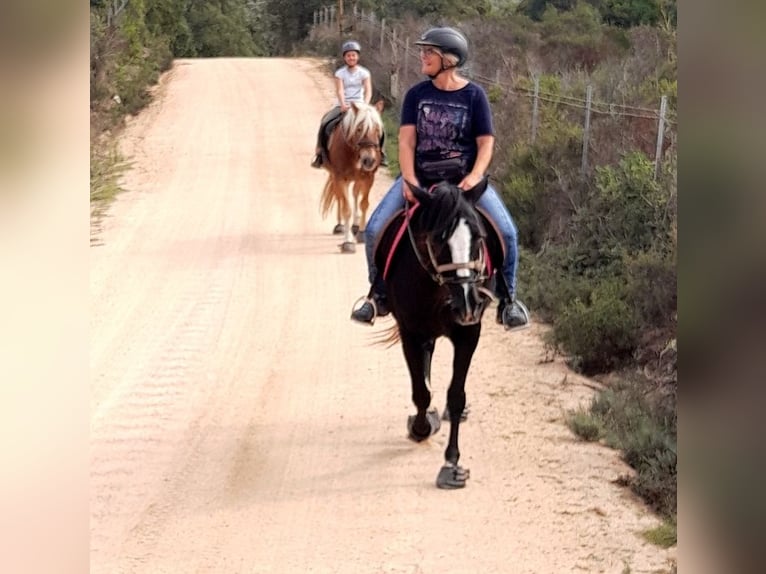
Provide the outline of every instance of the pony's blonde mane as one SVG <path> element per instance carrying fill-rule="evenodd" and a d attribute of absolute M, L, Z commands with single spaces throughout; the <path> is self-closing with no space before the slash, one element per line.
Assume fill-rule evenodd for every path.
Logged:
<path fill-rule="evenodd" d="M 359 133 L 364 134 L 371 134 L 373 130 L 377 130 L 378 137 L 382 130 L 382 120 L 378 111 L 374 106 L 365 103 L 357 102 L 353 102 L 349 110 L 344 115 L 342 120 L 341 127 L 344 137 L 348 141 L 353 141 L 355 134 Z"/>

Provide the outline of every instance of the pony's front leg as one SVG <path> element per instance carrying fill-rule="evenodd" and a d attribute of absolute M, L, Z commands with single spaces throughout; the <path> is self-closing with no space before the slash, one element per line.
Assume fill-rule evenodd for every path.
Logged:
<path fill-rule="evenodd" d="M 341 214 L 343 222 L 343 230 L 344 240 L 340 247 L 343 253 L 354 253 L 356 250 L 356 243 L 354 239 L 354 235 L 352 231 L 350 222 L 352 214 L 351 202 L 352 200 L 349 182 L 344 181 L 341 185 L 340 192 L 345 195 L 346 199 Z"/>
<path fill-rule="evenodd" d="M 434 340 L 425 340 L 410 333 L 402 330 L 400 334 L 403 350 L 410 375 L 412 392 L 412 400 L 417 410 L 416 414 L 409 416 L 407 421 L 408 437 L 415 442 L 421 442 L 440 430 L 441 423 L 437 409 L 429 409 L 431 401 L 430 380 L 431 361 L 434 349 Z"/>
<path fill-rule="evenodd" d="M 453 368 L 453 376 L 447 394 L 447 404 L 450 420 L 450 429 L 448 445 L 445 451 L 445 463 L 440 470 L 436 481 L 438 488 L 452 489 L 464 487 L 470 475 L 469 470 L 463 468 L 458 464 L 460 456 L 458 436 L 461 419 L 466 402 L 465 383 L 472 358 L 478 343 L 481 329 L 481 323 L 468 327 L 456 327 L 450 337 L 454 347 Z"/>
<path fill-rule="evenodd" d="M 354 183 L 354 224 L 353 229 L 358 243 L 365 243 L 365 238 L 364 231 L 366 227 L 366 216 L 369 205 L 369 195 L 372 182 L 364 181 L 359 181 Z"/>

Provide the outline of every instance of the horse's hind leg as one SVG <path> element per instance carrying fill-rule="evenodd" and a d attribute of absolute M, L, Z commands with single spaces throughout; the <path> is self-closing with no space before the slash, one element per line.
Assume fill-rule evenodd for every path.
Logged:
<path fill-rule="evenodd" d="M 402 346 L 410 375 L 412 392 L 412 400 L 417 410 L 416 414 L 409 417 L 407 425 L 409 438 L 416 442 L 421 442 L 437 432 L 441 425 L 437 409 L 429 409 L 431 401 L 430 380 L 431 361 L 434 348 L 434 340 L 425 341 L 409 333 L 402 331 L 401 336 Z"/>
<path fill-rule="evenodd" d="M 445 463 L 437 477 L 437 487 L 451 489 L 464 487 L 466 482 L 470 475 L 469 471 L 459 466 L 460 453 L 458 439 L 461 419 L 466 402 L 465 385 L 467 375 L 473 355 L 478 343 L 481 328 L 481 324 L 465 328 L 457 327 L 450 337 L 454 347 L 453 370 L 453 376 L 447 394 L 447 406 L 450 418 L 450 429 L 448 445 L 445 451 Z"/>

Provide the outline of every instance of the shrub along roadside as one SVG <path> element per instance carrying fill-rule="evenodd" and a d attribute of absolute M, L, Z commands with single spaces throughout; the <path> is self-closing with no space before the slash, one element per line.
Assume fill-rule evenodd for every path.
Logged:
<path fill-rule="evenodd" d="M 666 547 L 676 543 L 677 499 L 677 427 L 676 395 L 665 386 L 657 386 L 639 376 L 629 373 L 622 373 L 610 382 L 607 388 L 596 395 L 588 407 L 568 412 L 567 424 L 574 433 L 584 440 L 591 441 L 601 440 L 609 447 L 620 450 L 626 463 L 635 470 L 635 475 L 620 477 L 618 482 L 629 487 L 666 521 L 663 526 L 646 533 L 647 540 Z"/>

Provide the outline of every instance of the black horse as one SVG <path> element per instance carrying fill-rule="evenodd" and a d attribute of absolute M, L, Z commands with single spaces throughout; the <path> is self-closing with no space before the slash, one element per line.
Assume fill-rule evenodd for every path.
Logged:
<path fill-rule="evenodd" d="M 447 395 L 447 409 L 450 425 L 449 441 L 445 453 L 445 463 L 439 471 L 436 482 L 438 488 L 464 488 L 469 471 L 459 466 L 458 431 L 466 402 L 465 383 L 472 358 L 480 337 L 482 315 L 492 299 L 493 284 L 492 261 L 499 263 L 502 257 L 502 247 L 495 234 L 485 232 L 491 228 L 474 206 L 488 185 L 486 178 L 475 187 L 464 192 L 456 186 L 443 182 L 428 191 L 408 183 L 419 204 L 398 217 L 406 219 L 407 228 L 387 267 L 386 262 L 390 249 L 401 226 L 394 222 L 382 235 L 376 254 L 376 264 L 384 273 L 389 307 L 399 329 L 393 336 L 401 341 L 411 379 L 412 399 L 418 411 L 408 419 L 408 437 L 417 442 L 424 440 L 438 431 L 441 424 L 437 409 L 431 409 L 430 368 L 436 339 L 442 336 L 448 337 L 454 346 L 453 373 Z"/>

